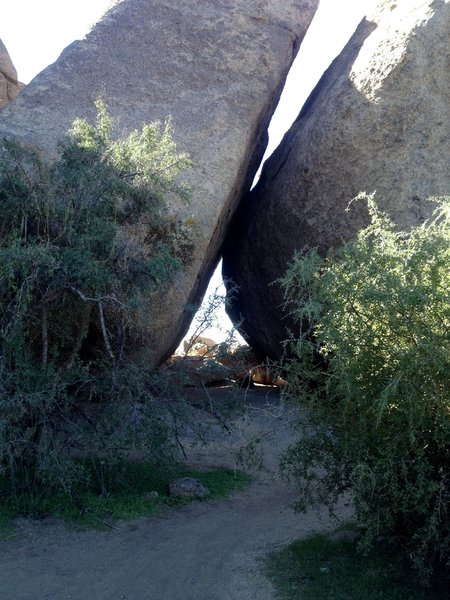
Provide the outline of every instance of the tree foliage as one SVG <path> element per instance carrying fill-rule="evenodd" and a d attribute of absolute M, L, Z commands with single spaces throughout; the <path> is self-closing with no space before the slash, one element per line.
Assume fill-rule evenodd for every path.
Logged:
<path fill-rule="evenodd" d="M 126 363 L 126 349 L 137 336 L 154 292 L 169 284 L 175 274 L 189 262 L 192 249 L 191 224 L 179 222 L 168 213 L 166 198 L 170 195 L 187 202 L 188 190 L 174 180 L 178 173 L 190 166 L 188 157 L 176 151 L 170 118 L 164 124 L 152 123 L 122 139 L 113 140 L 113 123 L 103 102 L 97 101 L 97 123 L 77 119 L 59 146 L 58 156 L 51 161 L 35 149 L 7 140 L 1 143 L 0 184 L 0 475 L 12 496 L 18 488 L 41 490 L 50 483 L 70 491 L 73 479 L 80 476 L 61 431 L 70 425 L 73 433 L 78 427 L 72 417 L 82 401 L 106 398 L 112 403 L 116 400 L 131 399 L 142 402 L 141 414 L 151 419 L 151 426 L 144 436 L 150 446 L 165 440 L 166 426 L 151 410 L 151 387 L 148 375 Z M 79 449 L 95 448 L 97 438 L 101 452 L 110 454 L 104 439 L 121 446 L 114 424 L 123 422 L 123 414 L 115 421 L 111 410 L 103 424 L 93 423 L 91 440 L 78 435 Z M 133 428 L 134 444 L 139 437 L 136 422 Z"/>
<path fill-rule="evenodd" d="M 432 219 L 407 233 L 397 231 L 389 218 L 378 209 L 373 196 L 364 196 L 368 204 L 372 224 L 359 233 L 356 240 L 323 258 L 314 251 L 296 255 L 282 281 L 287 303 L 300 326 L 300 334 L 290 341 L 295 356 L 287 366 L 292 393 L 309 406 L 314 428 L 307 430 L 285 458 L 285 467 L 306 481 L 303 506 L 317 497 L 331 506 L 345 490 L 351 490 L 359 519 L 365 527 L 365 544 L 369 545 L 381 535 L 402 544 L 426 581 L 436 566 L 449 566 L 450 534 L 450 199 L 440 199 Z"/>

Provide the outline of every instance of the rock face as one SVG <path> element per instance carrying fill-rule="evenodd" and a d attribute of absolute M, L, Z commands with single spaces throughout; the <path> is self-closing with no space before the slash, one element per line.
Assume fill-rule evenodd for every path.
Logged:
<path fill-rule="evenodd" d="M 275 358 L 281 354 L 280 341 L 286 339 L 286 327 L 293 327 L 282 311 L 283 298 L 278 285 L 270 285 L 283 274 L 295 250 L 317 247 L 323 252 L 353 237 L 356 231 L 368 223 L 368 215 L 363 203 L 354 203 L 348 213 L 344 210 L 359 191 L 376 192 L 378 203 L 401 228 L 408 228 L 423 221 L 431 212 L 428 196 L 450 194 L 450 136 L 449 103 L 450 79 L 450 2 L 442 0 L 402 0 L 394 2 L 382 2 L 374 14 L 364 19 L 341 54 L 325 73 L 278 149 L 265 165 L 260 182 L 243 202 L 225 243 L 223 266 L 224 276 L 233 280 L 240 290 L 228 313 L 236 323 L 243 319 L 241 329 L 257 353 Z"/>
<path fill-rule="evenodd" d="M 199 0 L 189 2 L 174 0 L 123 0 L 116 3 L 84 40 L 75 42 L 64 51 L 58 61 L 39 74 L 19 97 L 0 114 L 0 135 L 12 136 L 51 150 L 76 117 L 91 118 L 95 117 L 94 100 L 102 96 L 121 131 L 125 133 L 150 121 L 161 120 L 170 114 L 173 118 L 174 134 L 179 150 L 190 154 L 195 167 L 188 175 L 193 197 L 189 206 L 176 208 L 181 219 L 192 214 L 196 229 L 195 254 L 192 266 L 159 301 L 152 299 L 155 313 L 145 341 L 146 350 L 145 359 L 151 364 L 159 363 L 176 348 L 187 329 L 193 314 L 184 307 L 200 303 L 218 258 L 225 231 L 243 190 L 248 189 L 265 146 L 266 129 L 279 97 L 288 71 L 318 4 L 318 0 Z"/>
<path fill-rule="evenodd" d="M 4 106 L 14 99 L 22 88 L 23 86 L 18 81 L 17 76 L 17 72 L 13 64 L 6 48 L 2 41 L 0 39 L 0 108 Z"/>

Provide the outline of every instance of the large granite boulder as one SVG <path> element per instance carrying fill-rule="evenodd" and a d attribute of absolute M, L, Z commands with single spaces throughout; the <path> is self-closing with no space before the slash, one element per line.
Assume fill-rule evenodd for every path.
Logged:
<path fill-rule="evenodd" d="M 354 203 L 348 213 L 344 210 L 360 191 L 375 192 L 380 207 L 389 213 L 400 228 L 407 228 L 424 221 L 433 207 L 427 200 L 428 196 L 450 194 L 450 121 L 449 103 L 450 81 L 450 2 L 442 0 L 398 0 L 394 2 L 381 2 L 375 12 L 363 20 L 340 55 L 325 73 L 278 149 L 265 165 L 259 184 L 242 203 L 226 241 L 223 253 L 223 274 L 238 286 L 239 291 L 228 311 L 257 353 L 275 358 L 281 354 L 280 341 L 286 339 L 286 329 L 294 326 L 282 311 L 283 299 L 279 285 L 270 285 L 282 276 L 295 250 L 316 247 L 323 252 L 353 237 L 356 231 L 368 223 L 368 215 L 364 203 Z"/>
<path fill-rule="evenodd" d="M 17 99 L 0 113 L 0 135 L 18 138 L 53 151 L 57 141 L 76 117 L 95 118 L 94 100 L 102 96 L 121 133 L 126 133 L 148 121 L 161 120 L 172 114 L 175 140 L 179 151 L 190 153 L 195 168 L 187 175 L 193 196 L 189 207 L 175 207 L 181 220 L 191 215 L 195 230 L 195 253 L 193 263 L 170 290 L 158 299 L 152 298 L 152 318 L 143 342 L 145 349 L 143 356 L 150 364 L 159 363 L 176 348 L 188 327 L 193 313 L 185 307 L 200 303 L 218 258 L 225 231 L 243 190 L 248 189 L 265 147 L 267 126 L 278 100 L 288 71 L 318 4 L 318 0 L 198 0 L 189 2 L 174 0 L 120 0 L 114 5 L 83 40 L 75 42 L 64 51 L 59 59 L 35 78 Z"/>
<path fill-rule="evenodd" d="M 23 85 L 18 82 L 17 72 L 13 64 L 6 48 L 2 41 L 0 39 L 0 108 L 12 101 L 23 87 Z"/>

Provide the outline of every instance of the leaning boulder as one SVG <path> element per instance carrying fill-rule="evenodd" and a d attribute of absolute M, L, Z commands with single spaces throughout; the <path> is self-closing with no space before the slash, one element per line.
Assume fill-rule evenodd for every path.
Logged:
<path fill-rule="evenodd" d="M 14 99 L 22 88 L 24 86 L 18 82 L 17 73 L 7 50 L 1 39 L 0 41 L 0 108 L 6 105 Z"/>
<path fill-rule="evenodd" d="M 192 199 L 188 207 L 175 205 L 172 209 L 181 221 L 188 219 L 195 229 L 195 250 L 192 264 L 170 290 L 151 300 L 152 316 L 143 340 L 144 350 L 142 357 L 149 365 L 159 363 L 177 347 L 188 327 L 193 312 L 185 307 L 200 304 L 210 277 L 217 263 L 225 231 L 236 208 L 243 190 L 248 189 L 265 147 L 267 126 L 277 103 L 288 71 L 320 0 L 221 0 L 184 1 L 174 0 L 118 0 L 84 39 L 69 46 L 56 62 L 36 77 L 16 100 L 0 113 L 0 136 L 10 136 L 39 146 L 53 152 L 57 143 L 75 118 L 95 119 L 94 101 L 100 97 L 104 99 L 119 131 L 125 134 L 145 123 L 172 116 L 175 141 L 180 152 L 188 152 L 195 167 L 185 176 L 192 190 Z"/>
<path fill-rule="evenodd" d="M 295 251 L 315 247 L 324 252 L 354 237 L 356 232 L 369 222 L 365 203 L 353 203 L 349 211 L 344 210 L 360 191 L 375 192 L 378 202 L 400 228 L 407 229 L 422 222 L 431 214 L 432 204 L 427 200 L 430 196 L 450 194 L 450 131 L 449 108 L 450 72 L 450 2 L 442 0 L 399 0 L 381 2 L 374 14 L 363 20 L 342 52 L 325 73 L 278 149 L 266 164 L 259 183 L 242 203 L 224 247 L 223 270 L 225 278 L 233 282 L 235 299 L 229 309 L 230 316 L 240 327 L 247 340 L 258 354 L 275 358 L 282 353 L 282 342 L 293 325 L 283 312 L 283 297 L 277 281 L 284 273 Z"/>

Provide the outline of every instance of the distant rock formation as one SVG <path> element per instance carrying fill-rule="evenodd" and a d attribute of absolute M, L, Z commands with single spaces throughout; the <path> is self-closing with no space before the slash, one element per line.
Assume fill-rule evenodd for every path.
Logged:
<path fill-rule="evenodd" d="M 287 338 L 286 327 L 294 326 L 282 311 L 283 299 L 279 285 L 270 285 L 282 276 L 295 250 L 316 247 L 323 252 L 353 237 L 369 220 L 364 204 L 354 203 L 348 213 L 344 210 L 359 191 L 376 192 L 379 204 L 401 228 L 408 228 L 425 220 L 433 208 L 426 198 L 432 195 L 450 194 L 450 135 L 449 102 L 450 80 L 450 2 L 442 0 L 398 0 L 381 2 L 373 15 L 362 21 L 348 44 L 326 72 L 278 149 L 265 165 L 259 184 L 242 203 L 226 241 L 223 254 L 223 272 L 238 288 L 237 297 L 228 312 L 257 353 L 275 358 L 282 353 L 281 341 Z"/>
<path fill-rule="evenodd" d="M 248 189 L 264 150 L 268 123 L 275 108 L 288 71 L 318 4 L 318 0 L 208 0 L 184 2 L 177 0 L 122 0 L 117 2 L 84 39 L 69 46 L 57 61 L 36 77 L 12 104 L 0 112 L 0 135 L 11 136 L 36 144 L 53 152 L 57 141 L 76 117 L 93 118 L 95 114 L 93 102 L 100 96 L 104 99 L 120 130 L 125 133 L 149 121 L 160 120 L 172 114 L 176 142 L 179 150 L 190 153 L 194 167 L 187 177 L 194 193 L 190 205 L 173 207 L 181 219 L 192 214 L 196 229 L 194 261 L 188 272 L 180 276 L 169 292 L 152 301 L 153 316 L 145 339 L 142 357 L 151 365 L 161 362 L 177 347 L 188 327 L 192 314 L 185 306 L 200 303 L 219 256 L 224 234 L 243 191 Z"/>
<path fill-rule="evenodd" d="M 17 76 L 17 72 L 12 62 L 8 52 L 1 39 L 0 41 L 0 108 L 6 105 L 14 99 L 23 87 L 23 84 L 19 83 Z"/>

